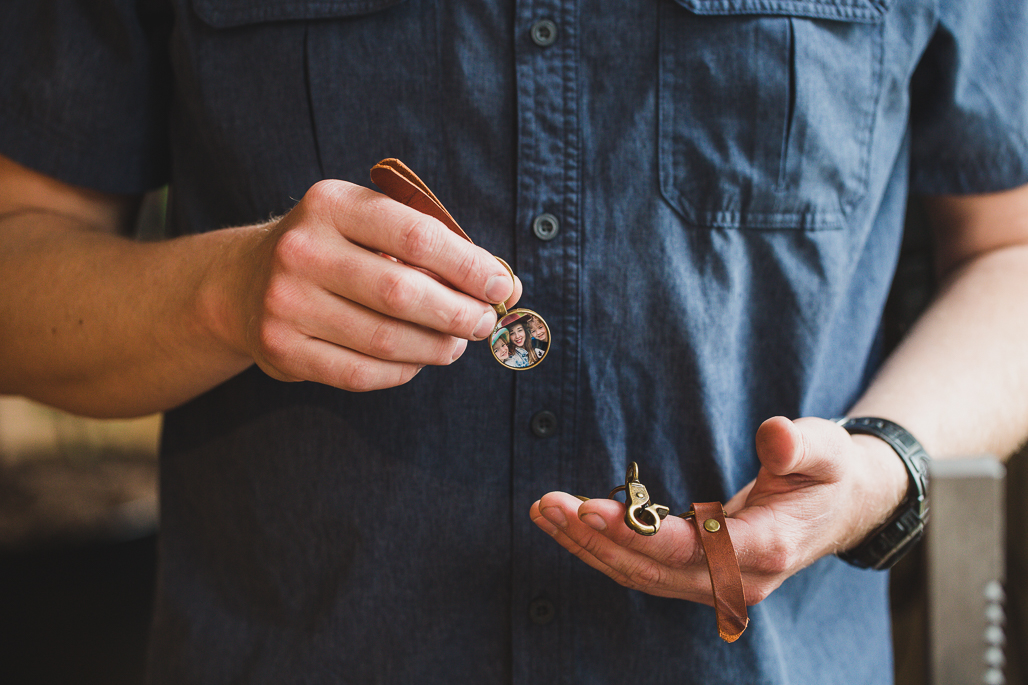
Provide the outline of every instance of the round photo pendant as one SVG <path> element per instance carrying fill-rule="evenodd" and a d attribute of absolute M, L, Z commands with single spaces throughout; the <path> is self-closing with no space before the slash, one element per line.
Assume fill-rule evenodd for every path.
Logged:
<path fill-rule="evenodd" d="M 499 319 L 490 339 L 492 353 L 495 359 L 506 367 L 515 370 L 524 370 L 534 368 L 545 358 L 550 344 L 551 336 L 549 327 L 540 315 L 529 309 L 518 308 L 510 311 Z"/>

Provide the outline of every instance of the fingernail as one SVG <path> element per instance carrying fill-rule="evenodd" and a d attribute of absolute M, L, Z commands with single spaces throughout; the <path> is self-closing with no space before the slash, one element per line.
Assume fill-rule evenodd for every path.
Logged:
<path fill-rule="evenodd" d="M 595 530 L 600 531 L 606 530 L 607 526 L 605 520 L 597 514 L 589 512 L 581 515 L 580 519 L 589 526 Z"/>
<path fill-rule="evenodd" d="M 451 361 L 456 361 L 465 352 L 467 345 L 467 340 L 462 339 L 458 339 L 456 344 L 453 350 Z"/>
<path fill-rule="evenodd" d="M 486 338 L 492 331 L 496 322 L 496 315 L 492 310 L 484 314 L 474 332 L 474 336 L 479 339 Z"/>
<path fill-rule="evenodd" d="M 509 275 L 498 275 L 490 278 L 487 284 L 485 292 L 488 302 L 497 303 L 503 302 L 513 294 L 513 282 Z"/>
<path fill-rule="evenodd" d="M 562 529 L 567 529 L 567 520 L 562 510 L 556 507 L 548 507 L 541 510 L 543 515 L 550 521 Z"/>

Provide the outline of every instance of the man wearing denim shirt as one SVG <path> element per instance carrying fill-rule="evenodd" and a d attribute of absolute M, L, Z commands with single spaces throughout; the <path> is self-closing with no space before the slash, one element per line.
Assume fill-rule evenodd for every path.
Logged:
<path fill-rule="evenodd" d="M 1028 432 L 1028 158 L 1027 8 L 1021 3 L 938 0 L 653 0 L 611 3 L 384 0 L 107 0 L 98 3 L 16 1 L 0 5 L 0 198 L 0 389 L 87 414 L 112 417 L 166 411 L 161 464 L 160 574 L 150 658 L 152 683 L 890 683 L 887 574 L 855 568 L 833 555 L 858 545 L 905 498 L 907 473 L 889 444 L 825 420 L 840 415 L 884 417 L 910 430 L 934 458 L 1013 451 Z M 725 501 L 750 606 L 751 628 L 733 645 L 717 639 L 706 568 L 691 522 L 670 518 L 652 539 L 628 532 L 621 505 L 602 499 L 582 503 L 564 492 L 600 497 L 619 481 L 628 461 L 638 461 L 654 500 L 683 512 L 694 501 Z M 897 258 L 907 195 L 926 194 L 944 288 L 896 353 L 881 359 L 879 322 Z M 489 358 L 494 303 L 519 300 L 547 318 L 552 336 L 546 361 L 515 374 Z M 400 157 L 425 180 L 479 246 L 368 188 L 368 168 L 384 157 Z M 172 240 L 143 244 L 121 237 L 142 192 L 170 182 Z M 519 278 L 515 283 L 491 255 L 506 258 Z"/>

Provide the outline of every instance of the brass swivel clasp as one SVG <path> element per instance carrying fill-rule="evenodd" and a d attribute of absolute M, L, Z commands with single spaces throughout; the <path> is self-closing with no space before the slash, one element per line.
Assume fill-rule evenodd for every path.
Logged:
<path fill-rule="evenodd" d="M 627 508 L 624 520 L 627 525 L 636 532 L 643 535 L 654 535 L 659 530 L 661 521 L 671 512 L 668 507 L 651 502 L 647 489 L 639 480 L 637 464 L 633 461 L 628 468 L 626 474 L 625 484 L 615 488 L 608 494 L 608 499 L 614 499 L 614 495 L 623 490 L 626 494 L 626 504 Z"/>

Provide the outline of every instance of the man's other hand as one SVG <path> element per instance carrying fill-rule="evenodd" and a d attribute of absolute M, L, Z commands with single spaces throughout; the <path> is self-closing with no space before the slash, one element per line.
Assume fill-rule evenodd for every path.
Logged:
<path fill-rule="evenodd" d="M 908 479 L 903 463 L 887 444 L 869 435 L 851 435 L 831 421 L 810 418 L 794 421 L 777 416 L 764 422 L 757 431 L 756 446 L 761 465 L 758 476 L 725 504 L 728 529 L 740 563 L 747 604 L 759 603 L 791 576 L 823 556 L 854 547 L 898 506 L 906 491 Z M 531 519 L 566 549 L 622 585 L 654 595 L 679 598 L 712 605 L 711 586 L 703 550 L 693 522 L 672 516 L 664 520 L 657 535 L 646 537 L 631 531 L 624 522 L 625 505 L 609 499 L 592 499 L 584 503 L 568 494 L 553 491 L 531 506 Z"/>

